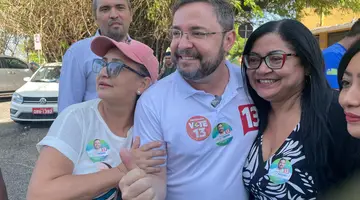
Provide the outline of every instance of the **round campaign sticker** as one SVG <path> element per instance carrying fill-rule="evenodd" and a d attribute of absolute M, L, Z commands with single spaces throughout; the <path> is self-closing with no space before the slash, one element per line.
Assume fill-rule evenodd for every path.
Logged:
<path fill-rule="evenodd" d="M 87 144 L 86 150 L 88 154 L 88 155 L 93 162 L 101 162 L 105 160 L 109 153 L 110 149 L 109 145 L 103 140 L 100 139 L 96 139 L 91 141 Z"/>
<path fill-rule="evenodd" d="M 228 144 L 232 141 L 233 137 L 231 134 L 232 129 L 231 126 L 226 123 L 220 123 L 215 126 L 212 133 L 212 138 L 215 139 L 216 144 L 219 146 L 224 146 Z"/>
<path fill-rule="evenodd" d="M 276 184 L 281 184 L 285 183 L 291 178 L 292 174 L 292 167 L 291 163 L 287 160 L 283 158 L 279 158 L 272 163 L 269 170 L 268 175 L 270 177 L 270 181 Z"/>
<path fill-rule="evenodd" d="M 204 140 L 210 135 L 211 129 L 211 125 L 208 119 L 202 116 L 194 116 L 189 119 L 186 125 L 186 129 L 188 134 L 193 140 L 200 141 Z"/>

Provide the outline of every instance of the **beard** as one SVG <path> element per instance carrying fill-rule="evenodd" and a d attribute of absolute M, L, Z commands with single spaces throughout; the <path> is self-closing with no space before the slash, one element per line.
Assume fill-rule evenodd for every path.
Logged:
<path fill-rule="evenodd" d="M 177 68 L 177 69 L 180 74 L 185 80 L 194 81 L 200 80 L 208 76 L 214 72 L 218 67 L 223 60 L 225 56 L 225 52 L 222 48 L 223 44 L 223 40 L 222 39 L 221 45 L 219 49 L 216 57 L 205 60 L 202 55 L 197 52 L 196 50 L 190 49 L 177 50 L 173 56 L 172 57 L 172 61 Z M 190 71 L 186 71 L 182 69 L 179 65 L 178 60 L 180 56 L 186 56 L 195 58 L 200 60 L 200 66 L 197 67 L 197 69 Z"/>
<path fill-rule="evenodd" d="M 108 22 L 108 28 L 107 32 L 104 32 L 104 35 L 118 42 L 124 41 L 127 36 L 127 32 L 124 30 L 126 30 L 125 25 L 121 22 L 117 20 L 112 20 Z M 117 28 L 113 28 L 110 26 L 114 23 L 118 23 L 122 25 L 121 26 Z"/>
<path fill-rule="evenodd" d="M 104 35 L 118 42 L 123 41 L 125 39 L 126 35 L 118 29 L 116 30 L 111 29 Z"/>

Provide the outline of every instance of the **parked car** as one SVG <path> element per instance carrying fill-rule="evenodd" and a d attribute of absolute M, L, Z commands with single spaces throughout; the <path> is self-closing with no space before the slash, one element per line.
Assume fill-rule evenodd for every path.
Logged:
<path fill-rule="evenodd" d="M 30 65 L 27 63 L 17 58 L 8 56 L 0 56 L 0 93 L 12 93 L 26 83 L 23 79 L 25 78 L 23 77 L 28 77 L 33 75 L 33 73 L 30 69 Z"/>
<path fill-rule="evenodd" d="M 25 77 L 24 80 L 27 81 L 22 87 L 15 91 L 12 97 L 11 105 L 10 110 L 10 118 L 14 121 L 18 123 L 30 122 L 39 121 L 53 121 L 57 117 L 58 111 L 57 107 L 58 97 L 59 80 L 62 63 L 49 63 L 41 67 L 34 73 L 32 77 Z"/>

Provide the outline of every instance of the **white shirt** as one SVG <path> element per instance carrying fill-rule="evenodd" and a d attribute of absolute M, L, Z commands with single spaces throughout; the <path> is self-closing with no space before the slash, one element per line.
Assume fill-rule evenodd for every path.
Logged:
<path fill-rule="evenodd" d="M 118 166 L 121 162 L 119 154 L 121 148 L 130 148 L 132 139 L 132 128 L 128 132 L 127 138 L 123 138 L 115 135 L 109 128 L 99 113 L 98 106 L 100 99 L 95 99 L 83 103 L 71 105 L 62 112 L 56 119 L 52 125 L 48 133 L 37 145 L 39 152 L 43 146 L 49 146 L 55 148 L 73 162 L 74 166 L 74 175 L 94 173 L 104 169 L 112 168 Z M 94 143 L 100 144 L 98 146 L 94 145 Z"/>
<path fill-rule="evenodd" d="M 225 199 L 230 200 L 248 199 L 242 178 L 242 169 L 249 150 L 257 134 L 258 124 L 257 112 L 249 96 L 246 95 L 240 68 L 226 61 L 230 74 L 230 79 L 225 90 L 220 103 L 214 108 L 210 103 L 215 99 L 213 95 L 194 89 L 176 72 L 161 80 L 146 91 L 139 100 L 137 106 L 135 114 L 134 137 L 140 135 L 142 144 L 154 141 L 162 141 L 166 144 L 162 148 L 167 150 L 167 200 L 196 200 L 200 199 L 215 200 Z M 220 122 L 224 130 L 219 133 L 217 128 Z"/>

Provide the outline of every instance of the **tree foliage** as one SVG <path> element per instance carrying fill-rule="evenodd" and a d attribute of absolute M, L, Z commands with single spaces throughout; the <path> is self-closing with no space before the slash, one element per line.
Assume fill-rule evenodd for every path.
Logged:
<path fill-rule="evenodd" d="M 246 39 L 240 37 L 240 35 L 238 33 L 238 29 L 239 25 L 237 24 L 235 24 L 235 30 L 237 34 L 235 43 L 233 47 L 230 51 L 229 54 L 228 59 L 232 61 L 234 60 L 234 62 L 238 64 L 236 61 L 242 56 L 242 52 L 244 48 L 246 40 Z"/>
<path fill-rule="evenodd" d="M 91 16 L 91 3 L 86 0 L 1 0 L 0 9 L 0 29 L 9 31 L 15 35 L 21 35 L 27 40 L 25 49 L 34 51 L 33 48 L 33 34 L 41 33 L 42 50 L 47 61 L 55 61 L 60 60 L 66 49 L 75 41 L 91 35 L 94 33 L 96 28 L 93 20 Z"/>
<path fill-rule="evenodd" d="M 7 53 L 5 52 L 7 51 L 10 56 L 14 56 L 16 52 L 16 50 L 20 42 L 21 38 L 21 37 L 18 36 L 13 34 L 7 30 L 5 29 L 0 30 L 0 55 Z"/>
<path fill-rule="evenodd" d="M 33 35 L 37 33 L 41 33 L 42 39 L 43 55 L 47 61 L 60 61 L 67 48 L 74 42 L 93 35 L 97 29 L 91 11 L 91 0 L 0 0 L 0 53 L 4 53 L 1 49 L 5 47 L 10 37 L 14 37 L 25 38 L 24 50 L 30 55 L 36 54 L 33 48 Z M 142 41 L 152 47 L 160 59 L 162 53 L 166 50 L 170 42 L 167 38 L 167 31 L 171 23 L 171 7 L 176 0 L 131 0 L 134 12 L 133 22 L 130 28 L 130 34 L 132 38 Z M 263 11 L 266 11 L 288 17 L 301 17 L 302 9 L 309 6 L 315 8 L 318 13 L 322 12 L 326 14 L 329 10 L 335 7 L 360 11 L 360 0 L 252 0 L 230 0 L 234 6 L 237 16 L 236 20 L 238 25 L 255 17 L 263 17 Z M 244 41 L 239 38 L 237 43 L 231 53 L 233 55 L 238 55 L 242 48 Z"/>

